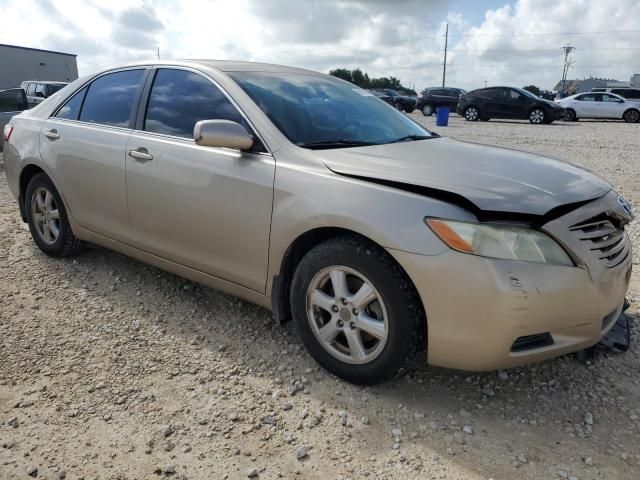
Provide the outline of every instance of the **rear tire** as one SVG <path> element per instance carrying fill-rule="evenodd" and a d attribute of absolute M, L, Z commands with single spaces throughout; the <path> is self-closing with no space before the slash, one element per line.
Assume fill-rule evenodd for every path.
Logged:
<path fill-rule="evenodd" d="M 38 173 L 30 181 L 25 192 L 25 210 L 27 222 L 33 239 L 37 246 L 46 254 L 53 257 L 65 257 L 76 253 L 83 248 L 84 243 L 76 238 L 72 231 L 64 204 L 58 192 L 50 178 L 43 173 Z"/>
<path fill-rule="evenodd" d="M 425 350 L 426 324 L 422 305 L 414 286 L 401 268 L 385 250 L 357 236 L 344 236 L 325 241 L 304 255 L 294 274 L 290 297 L 292 312 L 299 337 L 309 353 L 322 367 L 339 377 L 356 384 L 375 384 L 393 377 L 402 369 L 408 367 L 418 352 Z M 366 297 L 361 293 L 365 283 L 369 293 Z M 359 302 L 358 295 L 368 300 Z"/>
<path fill-rule="evenodd" d="M 463 112 L 465 120 L 470 121 L 476 121 L 481 118 L 481 117 L 480 113 L 477 107 L 473 106 L 467 106 Z"/>
<path fill-rule="evenodd" d="M 572 109 L 567 109 L 565 112 L 564 120 L 567 121 L 571 122 L 573 121 L 577 121 L 577 117 L 575 111 Z"/>
<path fill-rule="evenodd" d="M 422 114 L 425 116 L 429 116 L 433 115 L 434 111 L 435 110 L 433 105 L 431 104 L 427 104 L 422 107 Z"/>
<path fill-rule="evenodd" d="M 638 123 L 640 120 L 640 111 L 639 111 L 635 109 L 628 109 L 623 115 L 623 119 L 628 123 Z"/>

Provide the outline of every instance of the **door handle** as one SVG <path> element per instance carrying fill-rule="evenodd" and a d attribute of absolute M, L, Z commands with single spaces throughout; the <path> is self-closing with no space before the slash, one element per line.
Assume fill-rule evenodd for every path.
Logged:
<path fill-rule="evenodd" d="M 140 148 L 136 150 L 130 150 L 128 153 L 129 156 L 137 160 L 142 161 L 149 161 L 153 159 L 153 155 L 149 154 L 146 148 L 140 147 L 142 148 Z"/>
<path fill-rule="evenodd" d="M 52 140 L 56 140 L 60 138 L 60 134 L 57 133 L 57 130 L 53 129 L 52 130 L 45 132 L 44 135 L 48 138 Z"/>

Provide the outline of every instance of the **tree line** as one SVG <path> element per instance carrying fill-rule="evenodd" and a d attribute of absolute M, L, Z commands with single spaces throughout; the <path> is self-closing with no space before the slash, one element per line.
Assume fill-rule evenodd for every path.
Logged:
<path fill-rule="evenodd" d="M 415 91 L 402 85 L 399 79 L 395 77 L 381 77 L 377 78 L 373 77 L 369 77 L 367 73 L 363 72 L 358 68 L 351 70 L 344 68 L 340 68 L 329 71 L 329 74 L 352 83 L 361 88 L 368 89 L 380 89 L 385 88 L 397 90 L 398 92 L 411 95 L 416 95 Z"/>

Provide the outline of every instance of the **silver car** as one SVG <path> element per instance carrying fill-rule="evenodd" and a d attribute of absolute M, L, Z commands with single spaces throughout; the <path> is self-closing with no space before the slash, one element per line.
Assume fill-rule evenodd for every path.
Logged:
<path fill-rule="evenodd" d="M 629 123 L 638 123 L 640 120 L 640 100 L 636 100 L 626 99 L 618 95 L 611 93 L 607 93 L 588 92 L 570 96 L 556 102 L 565 109 L 565 120 L 570 121 L 575 121 L 581 118 L 606 119 L 622 119 Z"/>
<path fill-rule="evenodd" d="M 37 246 L 48 255 L 61 257 L 75 253 L 88 241 L 270 308 L 279 323 L 292 318 L 309 353 L 327 370 L 354 383 L 370 384 L 392 377 L 422 353 L 429 364 L 468 370 L 508 368 L 593 346 L 617 322 L 630 280 L 632 253 L 625 226 L 632 218 L 631 208 L 605 181 L 579 167 L 537 155 L 438 137 L 368 92 L 336 78 L 305 70 L 271 65 L 221 61 L 132 63 L 78 80 L 32 109 L 16 116 L 4 130 L 6 178 Z"/>

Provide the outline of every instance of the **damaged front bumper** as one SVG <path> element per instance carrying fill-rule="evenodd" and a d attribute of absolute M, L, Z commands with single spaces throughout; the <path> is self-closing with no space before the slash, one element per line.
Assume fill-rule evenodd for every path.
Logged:
<path fill-rule="evenodd" d="M 631 255 L 615 268 L 599 270 L 597 277 L 586 268 L 491 259 L 450 251 L 433 257 L 389 250 L 412 279 L 423 302 L 427 319 L 427 360 L 429 364 L 450 368 L 475 371 L 509 368 L 543 360 L 586 349 L 601 341 L 614 328 L 622 311 L 631 273 Z"/>

